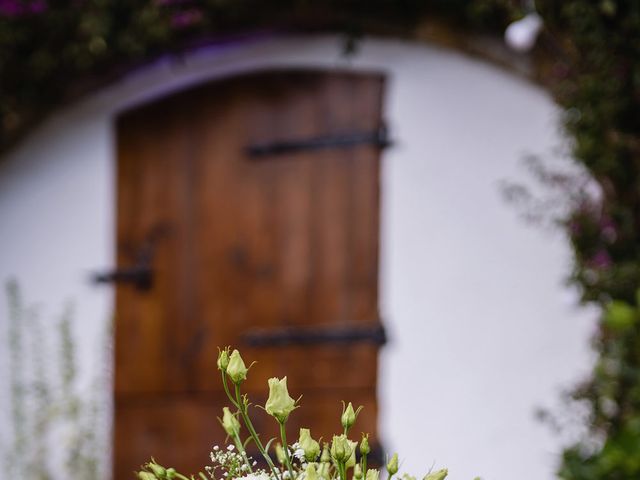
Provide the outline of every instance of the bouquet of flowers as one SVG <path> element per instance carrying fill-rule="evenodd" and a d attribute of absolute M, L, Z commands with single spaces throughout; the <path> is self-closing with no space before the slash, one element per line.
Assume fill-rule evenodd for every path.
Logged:
<path fill-rule="evenodd" d="M 247 367 L 238 351 L 227 347 L 219 353 L 217 364 L 221 373 L 222 385 L 232 407 L 223 407 L 223 414 L 220 422 L 231 442 L 225 447 L 214 446 L 210 454 L 211 465 L 205 467 L 205 471 L 188 477 L 171 468 L 165 468 L 154 461 L 148 462 L 137 474 L 138 480 L 351 480 L 379 480 L 381 471 L 367 466 L 367 457 L 370 452 L 368 434 L 363 434 L 359 442 L 349 438 L 349 431 L 356 421 L 362 407 L 354 408 L 352 403 L 344 404 L 341 416 L 342 433 L 333 436 L 332 442 L 321 444 L 313 438 L 309 429 L 301 428 L 297 442 L 290 444 L 287 440 L 285 427 L 289 416 L 299 405 L 300 397 L 296 401 L 288 394 L 287 377 L 268 379 L 269 395 L 263 408 L 279 425 L 280 441 L 275 443 L 275 438 L 263 443 L 255 429 L 249 415 L 250 402 L 246 394 L 242 394 L 241 387 L 251 366 Z M 246 447 L 252 440 L 267 466 L 263 469 L 247 454 Z M 387 480 L 391 480 L 398 473 L 399 463 L 397 452 L 386 463 Z M 443 480 L 447 475 L 447 468 L 427 473 L 423 480 Z M 417 480 L 410 475 L 404 474 L 401 480 Z M 247 433 L 244 441 L 241 434 L 242 424 Z M 275 459 L 269 454 L 273 447 Z"/>

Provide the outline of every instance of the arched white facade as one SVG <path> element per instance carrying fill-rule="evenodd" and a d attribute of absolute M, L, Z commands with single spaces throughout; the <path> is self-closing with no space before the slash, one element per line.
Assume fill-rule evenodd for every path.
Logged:
<path fill-rule="evenodd" d="M 388 449 L 401 452 L 401 470 L 421 475 L 433 465 L 448 466 L 453 480 L 481 476 L 488 480 L 551 480 L 560 450 L 558 439 L 534 418 L 535 408 L 556 403 L 562 389 L 570 386 L 590 368 L 589 340 L 594 313 L 576 309 L 574 296 L 562 285 L 570 265 L 570 251 L 561 238 L 525 226 L 500 196 L 499 181 L 527 179 L 519 161 L 525 153 L 549 155 L 561 142 L 557 110 L 547 93 L 519 78 L 461 54 L 432 47 L 399 42 L 366 40 L 356 56 L 343 57 L 341 40 L 334 37 L 258 38 L 199 51 L 178 59 L 172 57 L 130 74 L 126 79 L 54 115 L 0 162 L 0 281 L 16 276 L 27 298 L 39 303 L 43 320 L 57 316 L 68 298 L 75 302 L 84 365 L 95 361 L 97 338 L 112 315 L 112 291 L 88 283 L 89 272 L 112 265 L 114 253 L 114 116 L 124 109 L 205 80 L 258 69 L 299 66 L 382 71 L 388 75 L 385 115 L 396 144 L 384 154 L 382 179 L 381 310 L 392 340 L 383 352 L 380 382 L 381 426 Z M 0 295 L 0 328 L 5 339 L 6 298 Z"/>

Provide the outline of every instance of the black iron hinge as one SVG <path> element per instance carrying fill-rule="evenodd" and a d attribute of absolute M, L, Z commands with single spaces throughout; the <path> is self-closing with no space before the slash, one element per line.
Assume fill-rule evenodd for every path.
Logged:
<path fill-rule="evenodd" d="M 346 326 L 318 326 L 284 327 L 267 329 L 257 328 L 249 330 L 242 335 L 242 339 L 247 345 L 255 347 L 265 347 L 295 345 L 345 344 L 365 342 L 383 346 L 387 340 L 386 331 L 381 323 Z"/>
<path fill-rule="evenodd" d="M 340 148 L 350 148 L 362 145 L 371 145 L 381 149 L 388 147 L 392 144 L 386 126 L 382 125 L 377 130 L 368 132 L 353 132 L 302 139 L 278 140 L 268 143 L 256 144 L 248 146 L 246 150 L 248 155 L 253 158 L 260 158 L 269 156 L 296 153 L 298 152 Z"/>
<path fill-rule="evenodd" d="M 145 291 L 151 289 L 153 285 L 154 272 L 152 267 L 154 255 L 159 241 L 168 235 L 169 229 L 166 225 L 156 225 L 150 229 L 149 233 L 145 237 L 141 245 L 136 250 L 129 252 L 132 260 L 132 265 L 125 267 L 121 267 L 111 270 L 93 273 L 91 277 L 92 282 L 96 284 L 117 283 L 126 283 L 131 285 L 140 291 Z"/>

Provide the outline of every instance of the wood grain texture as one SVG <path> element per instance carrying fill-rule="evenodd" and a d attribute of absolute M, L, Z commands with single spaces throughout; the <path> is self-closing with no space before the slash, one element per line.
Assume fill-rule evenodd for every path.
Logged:
<path fill-rule="evenodd" d="M 116 345 L 114 478 L 130 478 L 130 473 L 153 453 L 157 460 L 189 471 L 205 466 L 211 444 L 224 440 L 215 419 L 224 403 L 216 364 L 218 346 L 231 345 L 241 349 L 247 361 L 257 361 L 243 389 L 263 401 L 268 377 L 288 375 L 292 396 L 303 394 L 303 407 L 292 416 L 291 434 L 303 423 L 326 438 L 339 429 L 340 399 L 366 405 L 358 429 L 376 434 L 377 346 L 369 344 L 271 347 L 248 347 L 242 343 L 242 334 L 251 328 L 372 324 L 378 321 L 379 151 L 374 145 L 291 153 L 256 160 L 248 157 L 245 149 L 250 144 L 377 129 L 380 123 L 383 80 L 380 76 L 335 72 L 285 71 L 256 74 L 198 87 L 122 115 L 117 123 L 118 147 L 117 241 L 119 266 L 131 265 L 132 254 L 146 242 L 155 244 L 153 289 L 142 293 L 125 284 L 116 287 Z M 276 427 L 256 414 L 257 423 L 269 433 Z"/>

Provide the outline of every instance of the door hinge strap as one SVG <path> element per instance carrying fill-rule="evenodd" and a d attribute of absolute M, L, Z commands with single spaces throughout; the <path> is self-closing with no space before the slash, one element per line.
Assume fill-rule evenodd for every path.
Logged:
<path fill-rule="evenodd" d="M 125 268 L 108 271 L 96 273 L 92 275 L 92 282 L 98 284 L 105 283 L 128 283 L 134 285 L 136 289 L 141 291 L 148 290 L 151 288 L 153 281 L 153 271 L 151 267 L 144 265 Z"/>
<path fill-rule="evenodd" d="M 345 148 L 349 148 L 364 145 L 372 145 L 381 149 L 390 146 L 392 143 L 389 138 L 387 128 L 382 124 L 377 130 L 369 132 L 356 132 L 316 137 L 314 138 L 291 140 L 280 140 L 268 143 L 250 145 L 246 150 L 248 155 L 253 158 L 259 158 L 268 156 L 288 154 L 306 151 L 313 151 L 326 149 Z"/>
<path fill-rule="evenodd" d="M 247 345 L 255 347 L 265 347 L 295 345 L 317 345 L 324 344 L 328 345 L 354 343 L 370 343 L 380 346 L 385 344 L 387 340 L 386 332 L 382 324 L 343 327 L 339 326 L 297 327 L 287 327 L 268 329 L 250 329 L 242 335 L 242 339 Z"/>

